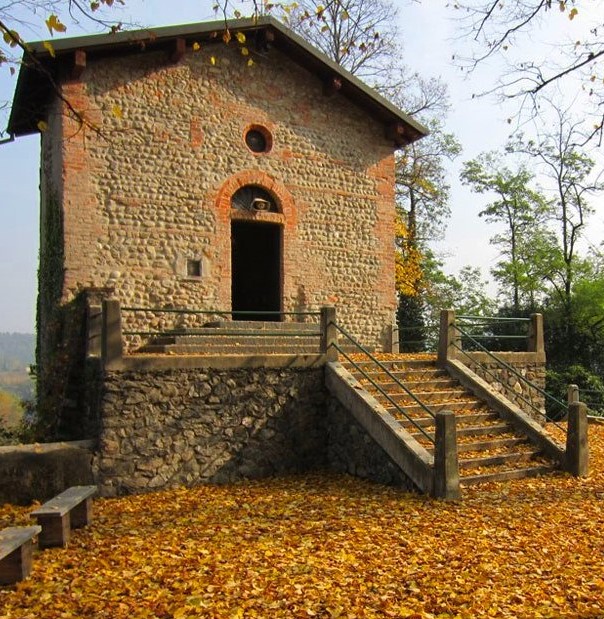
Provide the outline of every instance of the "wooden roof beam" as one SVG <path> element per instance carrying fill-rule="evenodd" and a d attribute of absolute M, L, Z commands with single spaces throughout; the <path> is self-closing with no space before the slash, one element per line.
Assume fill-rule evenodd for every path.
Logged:
<path fill-rule="evenodd" d="M 335 94 L 342 89 L 342 78 L 335 76 L 331 76 L 323 83 L 323 94 L 326 96 L 331 96 Z"/>
<path fill-rule="evenodd" d="M 385 133 L 386 138 L 393 141 L 398 147 L 404 146 L 410 143 L 414 139 L 408 134 L 407 129 L 404 124 L 400 122 L 396 122 L 386 126 Z"/>
<path fill-rule="evenodd" d="M 79 79 L 86 68 L 87 59 L 85 50 L 78 49 L 74 51 L 74 61 L 73 66 L 71 71 L 71 75 L 72 79 Z"/>
<path fill-rule="evenodd" d="M 184 57 L 186 50 L 186 40 L 180 37 L 175 39 L 172 43 L 172 50 L 170 56 L 171 62 L 176 63 L 180 61 Z"/>

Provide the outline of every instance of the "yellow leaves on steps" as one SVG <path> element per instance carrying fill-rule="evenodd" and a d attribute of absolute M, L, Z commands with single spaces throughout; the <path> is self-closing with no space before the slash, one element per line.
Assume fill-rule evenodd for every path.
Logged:
<path fill-rule="evenodd" d="M 0 618 L 5 619 L 163 619 L 234 618 L 283 619 L 315 617 L 323 619 L 411 618 L 415 619 L 550 618 L 596 618 L 604 615 L 604 575 L 602 568 L 604 505 L 604 427 L 590 427 L 592 475 L 584 480 L 562 475 L 465 489 L 463 502 L 442 502 L 344 476 L 320 473 L 224 486 L 205 486 L 94 502 L 95 518 L 89 527 L 74 532 L 69 548 L 36 552 L 30 578 L 14 587 L 0 588 Z M 0 525 L 28 524 L 29 508 L 4 507 L 0 509 Z"/>

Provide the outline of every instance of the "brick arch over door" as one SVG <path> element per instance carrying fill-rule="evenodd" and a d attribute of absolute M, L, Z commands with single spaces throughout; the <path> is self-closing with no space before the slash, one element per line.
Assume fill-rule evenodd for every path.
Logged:
<path fill-rule="evenodd" d="M 236 191 L 245 186 L 250 185 L 255 185 L 267 190 L 274 195 L 277 200 L 279 208 L 279 212 L 283 215 L 283 224 L 290 228 L 294 226 L 296 218 L 293 198 L 285 186 L 264 172 L 256 170 L 247 170 L 239 173 L 229 178 L 221 187 L 218 192 L 216 199 L 216 205 L 219 218 L 225 222 L 231 217 L 231 200 Z"/>
<path fill-rule="evenodd" d="M 216 240 L 219 257 L 221 275 L 220 280 L 220 306 L 234 309 L 232 305 L 233 280 L 234 276 L 232 261 L 232 228 L 234 222 L 241 222 L 243 228 L 245 222 L 253 225 L 264 226 L 268 224 L 280 228 L 280 282 L 279 286 L 280 310 L 286 309 L 281 304 L 289 286 L 291 263 L 291 245 L 295 240 L 296 220 L 297 220 L 293 197 L 283 184 L 264 172 L 256 170 L 247 170 L 234 175 L 225 181 L 217 192 L 215 199 L 216 224 Z M 247 213 L 235 211 L 232 207 L 231 200 L 234 195 L 241 187 L 253 185 L 263 188 L 272 194 L 276 200 L 279 213 L 269 212 Z"/>

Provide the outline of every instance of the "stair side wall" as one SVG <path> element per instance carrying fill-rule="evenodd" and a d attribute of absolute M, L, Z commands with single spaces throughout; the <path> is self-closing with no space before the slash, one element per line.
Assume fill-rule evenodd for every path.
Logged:
<path fill-rule="evenodd" d="M 330 468 L 339 473 L 344 473 L 386 485 L 393 486 L 409 491 L 418 491 L 412 480 L 403 473 L 399 467 L 395 465 L 385 452 L 369 434 L 339 402 L 335 397 L 329 397 L 327 404 L 327 430 L 328 434 L 327 453 L 327 459 Z"/>
<path fill-rule="evenodd" d="M 486 353 L 472 352 L 460 357 L 461 361 L 483 380 L 489 384 L 491 388 L 511 401 L 522 409 L 527 410 L 525 401 L 528 400 L 537 410 L 542 411 L 543 415 L 534 414 L 530 416 L 542 423 L 545 412 L 545 401 L 542 393 L 526 385 L 511 371 L 494 362 Z M 533 353 L 496 352 L 496 356 L 501 359 L 522 376 L 542 390 L 545 390 L 546 364 L 544 354 Z"/>

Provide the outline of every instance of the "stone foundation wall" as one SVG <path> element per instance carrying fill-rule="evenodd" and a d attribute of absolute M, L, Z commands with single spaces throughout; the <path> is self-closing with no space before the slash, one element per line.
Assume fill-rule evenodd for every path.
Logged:
<path fill-rule="evenodd" d="M 224 483 L 244 478 L 256 478 L 320 468 L 326 466 L 325 398 L 323 368 L 304 370 L 183 370 L 107 373 L 101 405 L 100 452 L 95 466 L 102 494 L 113 495 L 148 491 L 178 485 L 192 485 L 204 482 Z"/>
<path fill-rule="evenodd" d="M 544 396 L 537 390 L 528 386 L 512 371 L 496 363 L 487 355 L 483 353 L 469 353 L 476 363 L 472 363 L 464 354 L 462 361 L 474 372 L 484 380 L 490 384 L 492 388 L 513 402 L 538 421 L 542 421 L 545 414 L 545 405 Z M 497 356 L 503 360 L 524 378 L 543 390 L 545 389 L 545 377 L 546 373 L 545 360 L 541 360 L 537 354 L 531 353 L 497 353 Z M 532 405 L 533 409 L 527 404 L 527 400 Z M 542 415 L 536 412 L 541 411 Z"/>
<path fill-rule="evenodd" d="M 394 466 L 380 448 L 325 389 L 323 368 L 291 369 L 262 369 L 216 370 L 218 369 L 108 372 L 105 377 L 104 393 L 100 401 L 100 438 L 95 470 L 102 495 L 109 496 L 150 491 L 177 485 L 193 485 L 206 482 L 220 483 L 327 468 L 407 489 L 412 489 L 411 482 Z"/>

